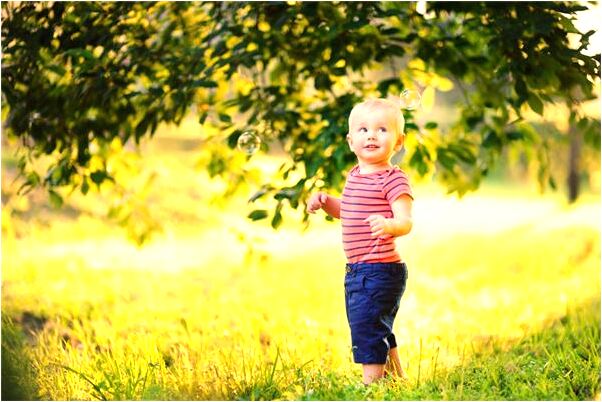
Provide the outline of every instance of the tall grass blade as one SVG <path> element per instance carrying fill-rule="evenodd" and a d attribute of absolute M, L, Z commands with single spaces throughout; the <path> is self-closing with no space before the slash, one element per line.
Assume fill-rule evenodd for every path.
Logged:
<path fill-rule="evenodd" d="M 83 373 L 76 370 L 66 365 L 54 364 L 55 365 L 78 375 L 84 380 L 90 384 L 98 394 L 99 395 L 101 400 L 107 401 L 108 399 L 107 398 L 102 391 L 100 387 L 91 380 L 88 376 Z"/>

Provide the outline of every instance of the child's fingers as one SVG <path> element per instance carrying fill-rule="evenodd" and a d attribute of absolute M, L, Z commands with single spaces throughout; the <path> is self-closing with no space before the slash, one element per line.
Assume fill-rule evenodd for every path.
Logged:
<path fill-rule="evenodd" d="M 378 215 L 370 215 L 363 221 L 371 224 L 377 220 L 382 216 Z"/>
<path fill-rule="evenodd" d="M 384 229 L 385 228 L 378 228 L 380 229 L 373 230 L 371 236 L 374 237 L 380 236 L 384 234 L 385 234 Z"/>
<path fill-rule="evenodd" d="M 318 192 L 313 194 L 310 198 L 308 202 L 308 210 L 309 212 L 311 208 L 311 212 L 314 213 L 318 210 L 324 207 L 328 200 L 328 194 L 322 192 Z"/>
<path fill-rule="evenodd" d="M 384 230 L 384 226 L 381 222 L 375 221 L 377 222 L 371 222 L 370 225 L 371 232 L 372 236 L 374 236 L 383 231 Z"/>
<path fill-rule="evenodd" d="M 315 201 L 314 201 L 310 199 L 307 206 L 307 212 L 310 213 L 315 213 L 318 208 L 317 207 Z"/>

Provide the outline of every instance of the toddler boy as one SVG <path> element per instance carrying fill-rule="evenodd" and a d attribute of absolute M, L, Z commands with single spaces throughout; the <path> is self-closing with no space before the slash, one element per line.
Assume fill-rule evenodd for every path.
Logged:
<path fill-rule="evenodd" d="M 406 173 L 390 163 L 392 155 L 403 147 L 404 139 L 404 120 L 399 106 L 387 99 L 369 99 L 355 106 L 349 116 L 348 144 L 357 157 L 358 163 L 348 174 L 343 193 L 340 199 L 322 192 L 313 193 L 307 203 L 307 212 L 314 213 L 320 208 L 333 217 L 341 219 L 343 245 L 347 260 L 345 280 L 345 293 L 346 311 L 351 333 L 354 361 L 363 365 L 363 382 L 368 384 L 384 376 L 385 363 L 393 375 L 404 377 L 392 328 L 401 297 L 404 292 L 407 278 L 407 268 L 396 249 L 394 238 L 409 233 L 412 227 L 411 212 L 413 196 Z"/>

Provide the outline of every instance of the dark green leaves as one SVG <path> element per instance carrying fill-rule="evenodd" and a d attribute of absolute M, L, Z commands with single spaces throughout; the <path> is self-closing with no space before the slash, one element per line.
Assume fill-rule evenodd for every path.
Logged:
<path fill-rule="evenodd" d="M 314 85 L 317 90 L 329 90 L 332 85 L 332 81 L 327 73 L 320 73 L 318 74 L 317 74 L 314 80 Z"/>
<path fill-rule="evenodd" d="M 267 218 L 268 214 L 269 213 L 265 210 L 253 210 L 248 216 L 248 218 L 254 221 L 263 219 Z"/>
<path fill-rule="evenodd" d="M 532 110 L 541 115 L 543 115 L 543 111 L 544 107 L 542 102 L 535 94 L 531 93 L 528 97 L 528 103 Z"/>
<path fill-rule="evenodd" d="M 210 80 L 193 80 L 189 85 L 194 88 L 194 87 L 211 88 L 215 88 L 219 85 L 214 81 Z"/>
<path fill-rule="evenodd" d="M 445 169 L 452 170 L 460 161 L 469 165 L 474 165 L 476 162 L 476 155 L 472 144 L 464 140 L 460 140 L 456 142 L 447 144 L 446 146 L 440 146 L 436 148 L 437 160 Z"/>
<path fill-rule="evenodd" d="M 99 185 L 105 180 L 109 178 L 109 176 L 106 171 L 96 170 L 98 171 L 95 171 L 90 174 L 90 178 L 95 184 Z"/>
<path fill-rule="evenodd" d="M 412 168 L 416 170 L 423 177 L 429 170 L 429 163 L 431 160 L 431 156 L 427 148 L 422 144 L 418 143 L 410 159 L 409 164 Z"/>
<path fill-rule="evenodd" d="M 569 2 L 494 3 L 472 2 L 463 3 L 429 2 L 428 9 L 436 18 L 418 17 L 413 3 L 395 2 L 283 3 L 201 2 L 146 3 L 126 2 L 38 2 L 3 2 L 2 91 L 8 134 L 20 138 L 33 160 L 41 155 L 54 157 L 41 179 L 27 160 L 21 167 L 24 190 L 39 185 L 55 188 L 81 182 L 80 192 L 87 194 L 89 187 L 110 179 L 105 168 L 91 167 L 91 142 L 104 147 L 119 136 L 121 144 L 150 138 L 162 123 L 179 124 L 192 108 L 198 113 L 198 122 L 216 128 L 213 140 L 229 145 L 233 153 L 242 130 L 265 125 L 263 149 L 278 143 L 287 159 L 287 168 L 281 171 L 281 182 L 262 185 L 249 201 L 265 200 L 273 205 L 251 212 L 250 220 L 271 219 L 272 227 L 280 227 L 287 205 L 296 209 L 314 188 L 341 190 L 344 173 L 357 161 L 346 145 L 347 117 L 352 107 L 375 90 L 381 96 L 397 95 L 410 83 L 437 87 L 433 74 L 454 81 L 454 114 L 461 116 L 454 122 L 444 121 L 437 116 L 424 116 L 426 124 L 414 119 L 420 112 L 404 112 L 408 134 L 422 133 L 427 139 L 408 149 L 409 167 L 424 176 L 434 169 L 435 177 L 450 189 L 477 188 L 479 172 L 485 172 L 508 144 L 522 143 L 533 148 L 546 132 L 518 130 L 512 119 L 520 120 L 527 107 L 541 116 L 550 102 L 574 105 L 597 96 L 593 83 L 600 78 L 600 57 L 584 54 L 594 32 L 579 33 L 573 23 L 576 10 L 586 7 Z M 231 188 L 246 181 L 231 172 L 228 155 L 215 151 L 204 163 L 210 176 L 227 175 Z M 582 119 L 579 128 L 586 143 L 599 150 L 600 129 L 595 121 Z M 568 46 L 568 34 L 574 35 L 575 45 Z M 57 191 L 53 203 L 59 205 Z"/>

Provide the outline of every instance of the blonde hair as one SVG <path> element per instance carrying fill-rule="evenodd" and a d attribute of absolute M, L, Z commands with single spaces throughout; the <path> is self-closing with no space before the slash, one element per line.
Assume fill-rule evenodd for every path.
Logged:
<path fill-rule="evenodd" d="M 397 122 L 397 127 L 399 135 L 405 135 L 404 131 L 405 121 L 399 105 L 395 102 L 393 100 L 381 98 L 371 98 L 355 105 L 351 111 L 348 119 L 349 131 L 351 130 L 351 126 L 353 119 L 361 110 L 365 109 L 384 108 L 389 109 L 393 111 Z"/>

